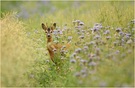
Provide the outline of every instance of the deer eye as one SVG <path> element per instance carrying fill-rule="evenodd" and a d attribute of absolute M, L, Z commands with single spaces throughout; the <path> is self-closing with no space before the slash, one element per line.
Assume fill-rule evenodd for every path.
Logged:
<path fill-rule="evenodd" d="M 44 32 L 47 33 L 47 32 L 48 31 Z"/>

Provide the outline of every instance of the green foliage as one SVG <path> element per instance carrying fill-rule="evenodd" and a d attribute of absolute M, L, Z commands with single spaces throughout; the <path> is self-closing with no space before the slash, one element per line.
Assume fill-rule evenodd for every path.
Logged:
<path fill-rule="evenodd" d="M 41 2 L 35 1 L 35 2 L 2 2 L 2 12 L 8 11 L 11 3 L 16 12 L 17 10 L 19 14 L 13 14 L 3 15 L 1 20 L 2 30 L 2 58 L 1 62 L 2 72 L 2 86 L 31 86 L 40 87 L 79 86 L 83 87 L 84 86 L 107 86 L 130 87 L 134 85 L 134 36 L 134 7 L 133 2 L 119 2 L 111 1 L 101 2 L 97 1 L 89 2 L 52 2 L 54 1 L 46 2 Z M 60 51 L 56 52 L 54 60 L 55 60 L 55 64 L 51 61 L 46 47 L 47 45 L 47 41 L 44 30 L 40 27 L 42 23 L 49 23 L 57 22 L 57 27 L 55 30 L 63 32 L 60 34 L 53 35 L 54 42 L 57 42 L 64 45 L 70 42 L 70 47 L 68 47 L 68 51 L 64 51 L 64 55 L 61 55 Z M 76 19 L 84 22 L 84 26 L 78 26 Z M 16 8 L 13 5 L 17 6 L 21 4 L 22 9 Z M 98 26 L 95 32 L 91 30 Z M 24 11 L 25 11 L 29 14 L 20 13 Z M 10 75 L 8 71 L 11 71 Z M 9 5 L 9 7 L 5 6 Z M 36 14 L 34 14 L 36 10 Z M 17 18 L 18 15 L 19 20 Z M 22 20 L 22 22 L 18 21 Z"/>

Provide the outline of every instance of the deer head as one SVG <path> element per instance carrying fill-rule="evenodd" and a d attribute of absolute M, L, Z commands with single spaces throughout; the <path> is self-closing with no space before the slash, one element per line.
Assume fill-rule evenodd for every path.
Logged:
<path fill-rule="evenodd" d="M 56 23 L 52 24 L 49 28 L 46 22 L 46 24 L 42 23 L 42 27 L 46 34 L 47 39 L 48 38 L 52 38 L 52 33 L 53 31 L 56 27 Z"/>

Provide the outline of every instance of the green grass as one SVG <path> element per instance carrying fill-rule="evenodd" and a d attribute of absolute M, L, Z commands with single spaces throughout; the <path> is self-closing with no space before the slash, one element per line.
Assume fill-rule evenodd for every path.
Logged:
<path fill-rule="evenodd" d="M 51 1 L 48 5 L 43 6 L 43 2 L 21 2 L 23 3 L 18 2 L 2 2 L 2 15 L 0 23 L 1 23 L 1 41 L 1 83 L 2 87 L 12 86 L 23 87 L 27 86 L 36 87 L 50 87 L 83 86 L 91 87 L 98 86 L 103 86 L 130 87 L 134 87 L 134 23 L 130 21 L 134 20 L 134 6 L 133 2 L 117 2 L 113 1 L 99 2 L 98 1 L 92 2 L 77 2 L 78 4 L 71 2 L 59 2 L 61 3 Z M 61 29 L 66 29 L 62 35 L 56 35 L 59 37 L 57 40 L 56 36 L 53 36 L 54 40 L 59 42 L 61 44 L 66 44 L 68 41 L 68 37 L 72 36 L 71 42 L 71 46 L 65 56 L 61 56 L 59 52 L 54 59 L 55 59 L 58 64 L 54 64 L 50 59 L 48 52 L 46 48 L 47 42 L 44 30 L 42 29 L 41 24 L 46 22 L 49 24 L 53 22 L 57 22 L 57 27 Z M 29 16 L 28 18 L 18 17 L 18 14 L 22 9 L 15 8 L 13 5 L 20 5 L 28 10 Z M 75 27 L 71 21 L 78 20 L 84 22 L 84 27 L 80 30 Z M 97 23 L 102 23 L 102 28 L 97 32 L 92 33 L 91 28 Z M 10 5 L 8 4 L 12 3 L 12 5 L 18 13 L 8 13 L 11 11 L 10 8 L 4 6 Z M 116 31 L 117 28 L 121 28 L 123 33 L 127 33 L 131 34 L 130 36 L 122 35 Z M 31 14 L 35 6 L 39 5 L 39 3 L 42 3 L 36 10 L 38 14 Z M 76 49 L 81 48 L 81 52 L 76 53 Z M 109 34 L 104 34 L 106 30 L 110 30 Z M 80 36 L 84 36 L 84 38 L 80 40 Z M 100 39 L 96 39 L 99 35 Z M 111 39 L 107 39 L 108 35 Z M 72 60 L 76 61 L 73 64 Z M 52 8 L 55 8 L 53 12 Z M 94 42 L 93 44 L 89 42 Z M 74 56 L 75 53 L 77 54 Z"/>

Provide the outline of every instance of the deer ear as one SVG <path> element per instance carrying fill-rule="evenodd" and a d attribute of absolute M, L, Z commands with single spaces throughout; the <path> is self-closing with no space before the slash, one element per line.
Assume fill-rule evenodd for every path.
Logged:
<path fill-rule="evenodd" d="M 43 22 L 42 25 L 43 30 L 46 30 L 47 28 L 45 24 Z"/>
<path fill-rule="evenodd" d="M 54 22 L 53 27 L 56 28 L 56 23 L 55 24 Z"/>
<path fill-rule="evenodd" d="M 53 31 L 56 27 L 56 23 L 54 23 L 51 27 L 51 28 Z"/>

